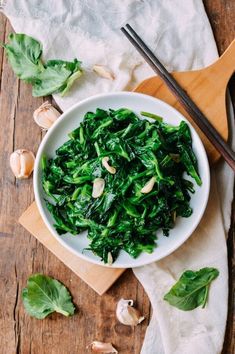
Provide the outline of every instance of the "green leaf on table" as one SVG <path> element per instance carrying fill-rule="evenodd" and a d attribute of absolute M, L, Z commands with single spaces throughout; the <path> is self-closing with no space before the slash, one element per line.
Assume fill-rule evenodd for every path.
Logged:
<path fill-rule="evenodd" d="M 205 307 L 208 298 L 209 288 L 212 281 L 219 275 L 219 271 L 215 268 L 210 268 L 206 267 L 201 269 L 197 271 L 188 270 L 183 273 L 178 281 L 170 290 L 164 297 L 164 300 L 168 301 L 170 305 L 174 306 L 181 310 L 187 311 L 192 310 L 200 306 Z"/>
<path fill-rule="evenodd" d="M 27 82 L 32 83 L 38 78 L 38 76 L 44 69 L 43 65 L 40 58 L 42 53 L 42 46 L 38 41 L 31 37 L 24 34 L 11 33 L 8 38 L 9 42 L 7 44 L 3 45 L 6 50 L 7 56 L 10 63 L 15 74 L 21 79 Z"/>
<path fill-rule="evenodd" d="M 67 93 L 69 89 L 77 78 L 81 76 L 82 72 L 81 67 L 81 63 L 76 58 L 73 62 L 69 62 L 61 60 L 50 60 L 46 63 L 44 71 L 40 73 L 37 81 L 33 85 L 33 96 L 35 97 L 46 96 L 54 92 L 61 92 L 62 97 L 66 93 Z"/>
<path fill-rule="evenodd" d="M 58 281 L 48 276 L 40 274 L 35 274 L 30 276 L 27 282 L 27 287 L 23 289 L 22 293 L 23 303 L 26 311 L 30 315 L 39 319 L 42 319 L 54 312 L 58 312 L 66 316 L 74 315 L 75 308 L 72 302 L 70 293 L 65 286 Z"/>
<path fill-rule="evenodd" d="M 45 63 L 43 63 L 41 59 L 42 51 L 42 46 L 37 40 L 24 34 L 11 33 L 9 36 L 9 41 L 7 44 L 3 45 L 6 50 L 7 56 L 14 72 L 21 79 L 28 83 L 31 83 L 33 87 L 33 96 L 37 97 L 49 95 L 53 93 L 59 93 L 63 96 L 66 94 L 76 79 L 80 77 L 82 73 L 81 66 L 81 62 L 76 59 L 72 62 L 61 60 L 50 60 Z"/>

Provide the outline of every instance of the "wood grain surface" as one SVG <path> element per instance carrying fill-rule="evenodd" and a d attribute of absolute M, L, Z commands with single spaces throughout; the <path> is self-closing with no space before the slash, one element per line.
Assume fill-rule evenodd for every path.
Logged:
<path fill-rule="evenodd" d="M 110 341 L 119 349 L 121 354 L 139 354 L 150 317 L 151 307 L 147 296 L 142 287 L 135 278 L 131 271 L 127 271 L 104 296 L 100 297 L 51 253 L 17 223 L 18 218 L 33 200 L 32 179 L 20 182 L 15 180 L 9 168 L 9 155 L 15 148 L 26 147 L 36 152 L 42 137 L 40 129 L 36 127 L 32 119 L 32 112 L 42 103 L 42 99 L 31 98 L 31 87 L 17 80 L 6 60 L 4 52 L 0 48 L 0 73 L 1 77 L 0 114 L 0 269 L 0 354 L 86 354 L 86 344 L 95 339 Z M 41 272 L 57 278 L 69 287 L 78 308 L 77 314 L 69 319 L 56 314 L 42 321 L 31 318 L 24 311 L 21 299 L 21 292 L 29 275 L 36 272 Z M 213 29 L 220 53 L 224 51 L 235 36 L 235 0 L 206 0 L 204 3 Z M 134 299 L 140 309 L 148 319 L 134 329 L 118 324 L 115 318 L 115 309 L 116 303 L 121 297 Z M 230 354 L 234 352 L 234 344 L 233 337 L 234 329 L 233 292 L 234 286 L 232 280 L 234 274 L 233 259 L 233 234 L 232 227 L 228 241 L 230 273 L 230 289 L 228 322 L 224 346 L 223 354 Z M 0 41 L 4 42 L 8 34 L 12 29 L 8 21 L 0 13 Z M 235 102 L 234 84 L 231 80 L 232 97 Z"/>

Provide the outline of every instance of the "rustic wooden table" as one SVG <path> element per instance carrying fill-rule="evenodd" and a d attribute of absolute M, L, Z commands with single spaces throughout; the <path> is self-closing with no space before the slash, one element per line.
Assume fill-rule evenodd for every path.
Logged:
<path fill-rule="evenodd" d="M 1 282 L 0 303 L 0 353 L 5 354 L 21 353 L 26 354 L 82 354 L 86 352 L 86 345 L 95 339 L 110 341 L 117 346 L 122 354 L 139 354 L 151 313 L 151 308 L 148 298 L 143 289 L 129 269 L 103 297 L 99 296 L 68 269 L 52 254 L 38 242 L 17 223 L 18 218 L 34 199 L 32 184 L 32 179 L 21 181 L 15 180 L 9 168 L 9 155 L 15 148 L 26 147 L 36 152 L 42 137 L 42 133 L 35 125 L 32 119 L 32 112 L 42 103 L 42 99 L 32 98 L 31 87 L 18 80 L 14 75 L 6 60 L 4 52 L 0 47 L 1 94 L 0 99 L 0 227 L 0 278 Z M 79 310 L 75 316 L 68 318 L 55 314 L 42 321 L 31 318 L 24 311 L 21 299 L 21 292 L 29 275 L 36 272 L 41 272 L 59 279 L 70 289 Z M 219 51 L 223 52 L 235 36 L 235 0 L 205 0 L 204 2 L 215 36 Z M 115 318 L 115 308 L 117 300 L 122 297 L 135 299 L 140 310 L 146 315 L 147 319 L 143 324 L 134 329 L 118 324 Z M 233 292 L 234 286 L 232 281 L 233 249 L 233 235 L 231 230 L 228 242 L 229 248 L 230 283 L 229 313 L 223 353 L 229 354 L 233 353 L 234 345 L 233 337 L 234 329 Z M 12 29 L 8 21 L 0 13 L 0 41 L 4 42 Z"/>

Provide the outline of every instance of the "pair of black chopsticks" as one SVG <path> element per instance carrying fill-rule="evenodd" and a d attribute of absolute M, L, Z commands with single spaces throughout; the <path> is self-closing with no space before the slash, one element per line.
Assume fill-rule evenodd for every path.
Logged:
<path fill-rule="evenodd" d="M 214 146 L 221 154 L 235 172 L 235 154 L 232 150 L 223 139 L 201 111 L 177 82 L 174 78 L 166 69 L 153 53 L 128 23 L 126 28 L 122 27 L 121 30 L 132 44 L 142 56 L 145 60 L 152 68 L 163 80 L 172 92 L 175 95 L 198 126 L 207 137 Z"/>

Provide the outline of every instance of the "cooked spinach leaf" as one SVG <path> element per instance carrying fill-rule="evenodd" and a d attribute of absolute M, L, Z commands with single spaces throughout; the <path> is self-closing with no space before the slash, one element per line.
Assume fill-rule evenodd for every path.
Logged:
<path fill-rule="evenodd" d="M 81 67 L 81 63 L 76 59 L 72 62 L 60 60 L 49 60 L 44 64 L 41 59 L 42 51 L 42 46 L 38 41 L 31 37 L 24 34 L 11 33 L 9 36 L 9 41 L 7 44 L 3 45 L 6 50 L 7 56 L 13 70 L 18 77 L 28 83 L 32 84 L 34 97 L 45 96 L 54 93 L 61 93 L 62 96 L 67 93 L 75 80 L 81 76 L 82 72 Z"/>
<path fill-rule="evenodd" d="M 60 313 L 66 316 L 74 315 L 75 308 L 71 300 L 71 296 L 69 292 L 63 284 L 56 280 L 50 277 L 40 274 L 35 274 L 30 276 L 27 282 L 27 287 L 23 289 L 22 293 L 23 303 L 26 310 L 28 314 L 39 319 L 42 319 L 54 312 Z"/>
<path fill-rule="evenodd" d="M 219 271 L 215 268 L 206 268 L 201 269 L 197 271 L 188 270 L 183 273 L 178 281 L 170 290 L 164 297 L 164 300 L 168 301 L 170 305 L 174 306 L 181 310 L 187 311 L 192 310 L 200 306 L 204 308 L 207 302 L 210 284 L 219 275 Z"/>
<path fill-rule="evenodd" d="M 193 183 L 185 178 L 185 173 L 191 175 L 196 181 L 198 185 L 202 184 L 197 167 L 197 161 L 193 151 L 190 130 L 186 123 L 182 121 L 179 126 L 171 126 L 158 119 L 154 121 L 139 118 L 134 112 L 126 108 L 105 110 L 97 108 L 96 112 L 87 112 L 79 127 L 69 134 L 70 139 L 57 149 L 54 159 L 44 157 L 42 162 L 43 170 L 43 188 L 48 197 L 47 206 L 54 218 L 56 231 L 60 234 L 68 232 L 75 235 L 87 229 L 90 242 L 89 249 L 106 263 L 112 258 L 114 262 L 120 251 L 124 250 L 136 259 L 142 251 L 151 253 L 156 246 L 156 233 L 160 228 L 167 237 L 173 227 L 177 216 L 189 217 L 192 213 L 190 205 L 190 194 L 195 192 Z M 92 198 L 93 183 L 96 178 L 103 178 L 105 186 L 103 192 L 98 198 Z M 102 162 L 105 157 L 114 172 L 107 170 Z M 151 190 L 147 193 L 143 188 L 151 180 L 153 185 Z M 143 112 L 147 117 L 156 116 L 149 113 Z"/>

